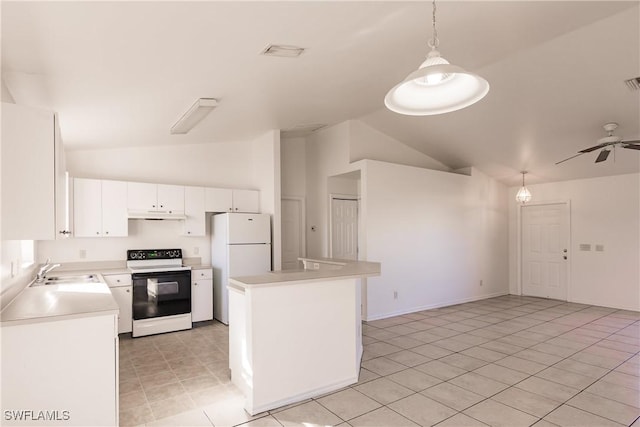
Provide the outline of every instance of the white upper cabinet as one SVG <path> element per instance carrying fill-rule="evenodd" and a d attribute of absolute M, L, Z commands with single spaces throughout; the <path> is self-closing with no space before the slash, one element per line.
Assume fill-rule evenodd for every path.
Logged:
<path fill-rule="evenodd" d="M 165 211 L 171 213 L 184 213 L 185 209 L 185 190 L 184 186 L 172 185 L 158 184 L 157 189 L 158 211 Z"/>
<path fill-rule="evenodd" d="M 102 180 L 102 228 L 103 236 L 107 237 L 128 236 L 127 197 L 127 182 L 118 181 Z"/>
<path fill-rule="evenodd" d="M 153 211 L 157 210 L 157 184 L 129 182 L 127 184 L 127 205 L 129 210 L 134 211 Z"/>
<path fill-rule="evenodd" d="M 75 237 L 99 237 L 102 233 L 102 211 L 101 180 L 74 178 L 74 184 L 73 188 L 74 194 L 73 198 L 74 214 L 74 224 L 73 231 Z"/>
<path fill-rule="evenodd" d="M 205 193 L 205 210 L 208 212 L 231 212 L 260 213 L 260 192 L 256 190 L 223 189 L 217 188 L 206 188 Z"/>
<path fill-rule="evenodd" d="M 255 190 L 233 190 L 233 212 L 254 213 L 260 213 L 260 192 Z"/>
<path fill-rule="evenodd" d="M 115 237 L 128 235 L 127 202 L 127 182 L 75 178 L 74 183 L 74 237 Z"/>
<path fill-rule="evenodd" d="M 206 232 L 205 209 L 205 187 L 192 187 L 188 186 L 184 188 L 184 206 L 186 218 L 184 221 L 184 235 L 189 236 L 205 236 Z"/>
<path fill-rule="evenodd" d="M 231 189 L 214 188 L 205 188 L 205 210 L 208 212 L 228 212 L 232 211 L 233 200 L 232 191 Z"/>
<path fill-rule="evenodd" d="M 178 214 L 184 213 L 184 187 L 175 185 L 129 182 L 127 192 L 127 202 L 128 210 L 135 213 L 144 212 L 162 212 Z"/>
<path fill-rule="evenodd" d="M 68 232 L 66 221 L 68 209 L 64 163 L 64 152 L 57 125 L 56 117 L 53 112 L 2 102 L 2 151 L 1 155 L 2 233 L 3 240 L 52 240 L 65 236 Z"/>

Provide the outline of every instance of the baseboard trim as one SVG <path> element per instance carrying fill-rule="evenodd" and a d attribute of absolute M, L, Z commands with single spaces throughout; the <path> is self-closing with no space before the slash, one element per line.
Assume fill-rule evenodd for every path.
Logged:
<path fill-rule="evenodd" d="M 466 298 L 459 299 L 436 303 L 422 306 L 414 307 L 408 309 L 395 311 L 393 312 L 370 316 L 367 316 L 366 321 L 378 320 L 401 315 L 413 313 L 425 310 L 443 307 L 487 299 L 502 296 L 509 295 L 509 291 L 501 291 L 499 292 Z"/>
<path fill-rule="evenodd" d="M 270 410 L 281 407 L 308 399 L 321 396 L 338 390 L 350 385 L 357 383 L 358 379 L 357 374 L 355 377 L 334 383 L 329 385 L 292 396 L 287 398 L 255 406 L 251 408 L 245 407 L 246 410 L 249 414 L 254 415 Z"/>

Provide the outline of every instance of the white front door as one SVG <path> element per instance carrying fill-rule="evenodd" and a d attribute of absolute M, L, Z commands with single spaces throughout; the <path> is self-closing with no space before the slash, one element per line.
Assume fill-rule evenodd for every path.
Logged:
<path fill-rule="evenodd" d="M 358 199 L 332 198 L 331 203 L 331 258 L 341 259 L 358 260 Z"/>
<path fill-rule="evenodd" d="M 285 270 L 302 268 L 297 258 L 305 255 L 304 247 L 303 206 L 303 199 L 285 198 L 282 199 L 281 218 L 282 240 L 282 268 Z"/>
<path fill-rule="evenodd" d="M 567 300 L 567 292 L 569 233 L 569 209 L 566 203 L 522 206 L 521 210 L 522 226 L 522 256 L 521 260 L 522 270 L 522 295 Z"/>

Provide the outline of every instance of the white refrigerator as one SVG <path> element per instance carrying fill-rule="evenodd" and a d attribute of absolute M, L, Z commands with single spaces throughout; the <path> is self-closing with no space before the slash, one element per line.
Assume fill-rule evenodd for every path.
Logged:
<path fill-rule="evenodd" d="M 227 286 L 229 277 L 236 277 L 262 274 L 271 271 L 271 220 L 268 214 L 232 213 L 212 215 L 211 230 L 212 235 L 211 260 L 213 271 L 213 296 L 214 318 L 228 325 L 228 293 Z"/>

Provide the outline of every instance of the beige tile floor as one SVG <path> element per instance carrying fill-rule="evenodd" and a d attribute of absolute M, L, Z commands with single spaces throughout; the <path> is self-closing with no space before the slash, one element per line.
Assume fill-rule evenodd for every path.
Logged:
<path fill-rule="evenodd" d="M 527 297 L 505 296 L 363 323 L 364 354 L 359 382 L 339 391 L 251 417 L 242 408 L 243 398 L 229 380 L 227 327 L 216 322 L 208 322 L 191 330 L 135 339 L 120 337 L 120 425 L 173 426 L 309 426 L 322 425 L 359 426 L 541 426 L 640 426 L 640 313 Z"/>

